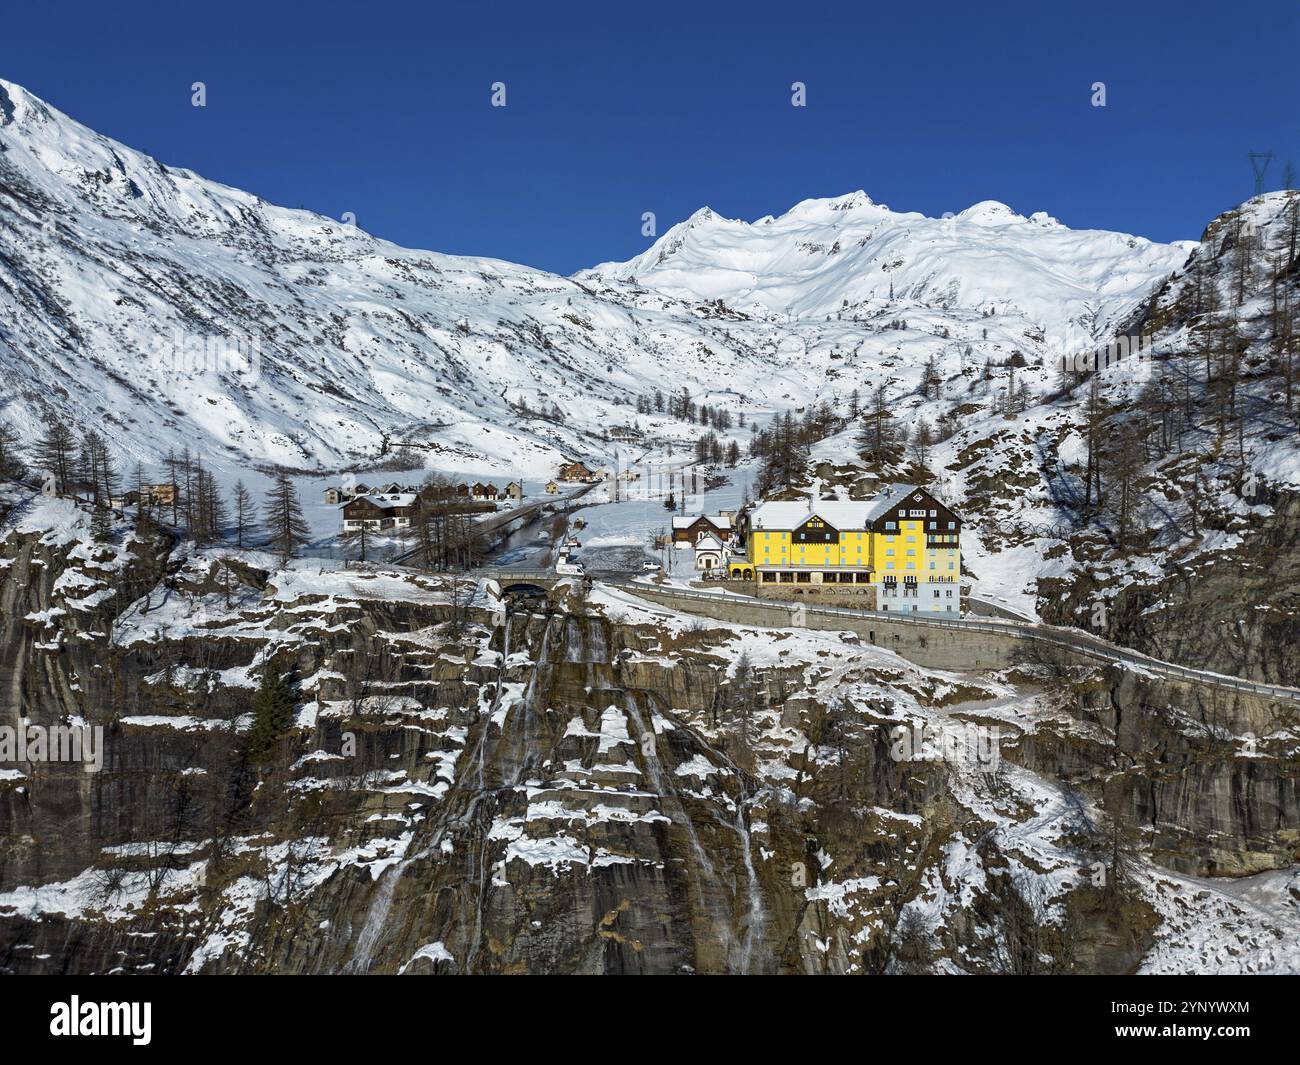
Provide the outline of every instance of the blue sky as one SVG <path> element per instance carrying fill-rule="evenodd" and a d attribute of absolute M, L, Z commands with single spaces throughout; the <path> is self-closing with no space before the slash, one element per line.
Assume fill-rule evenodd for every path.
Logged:
<path fill-rule="evenodd" d="M 1275 151 L 1268 187 L 1279 188 L 1285 159 L 1300 167 L 1300 81 L 1294 61 L 1300 6 L 1288 0 L 1219 2 L 944 3 L 565 3 L 548 12 L 539 3 L 185 3 L 112 5 L 101 2 L 8 4 L 0 25 L 0 76 L 16 81 L 91 127 L 160 158 L 283 204 L 340 217 L 349 210 L 369 232 L 409 246 L 503 258 L 563 272 L 642 251 L 641 213 L 655 211 L 660 233 L 704 204 L 732 218 L 779 214 L 801 199 L 863 189 L 879 203 L 938 216 L 984 199 L 1000 199 L 1025 214 L 1043 209 L 1069 225 L 1129 231 L 1160 240 L 1198 237 L 1207 220 L 1253 193 L 1248 150 Z M 207 108 L 189 105 L 194 81 L 207 84 Z M 490 107 L 491 84 L 505 82 L 507 107 Z M 794 81 L 807 85 L 807 107 L 790 106 Z M 1107 107 L 1090 105 L 1095 81 L 1106 82 Z"/>

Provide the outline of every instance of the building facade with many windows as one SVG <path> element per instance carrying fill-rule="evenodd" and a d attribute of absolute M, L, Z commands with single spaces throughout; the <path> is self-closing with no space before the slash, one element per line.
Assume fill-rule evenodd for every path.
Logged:
<path fill-rule="evenodd" d="M 927 614 L 960 614 L 961 519 L 925 489 L 910 485 L 891 485 L 870 501 L 822 500 L 815 495 L 804 501 L 760 503 L 748 516 L 745 558 L 732 559 L 728 572 L 733 579 L 754 580 L 759 594 L 788 598 L 811 593 L 823 598 L 865 597 L 874 609 Z"/>

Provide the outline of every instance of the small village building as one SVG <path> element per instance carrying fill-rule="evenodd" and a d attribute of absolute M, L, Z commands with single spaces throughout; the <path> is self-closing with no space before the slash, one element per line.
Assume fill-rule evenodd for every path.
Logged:
<path fill-rule="evenodd" d="M 146 506 L 174 506 L 177 498 L 177 487 L 174 482 L 145 484 L 140 485 L 140 495 Z"/>
<path fill-rule="evenodd" d="M 715 534 L 706 532 L 695 543 L 695 569 L 704 572 L 720 571 L 724 569 L 727 557 L 727 551 L 722 541 Z"/>
<path fill-rule="evenodd" d="M 353 532 L 364 528 L 373 531 L 397 530 L 410 527 L 418 514 L 419 508 L 418 496 L 414 493 L 393 493 L 385 495 L 359 495 L 342 505 L 343 518 L 342 527 L 344 532 Z"/>
<path fill-rule="evenodd" d="M 159 484 L 142 484 L 139 489 L 131 489 L 118 496 L 109 497 L 109 506 L 117 508 L 137 505 L 142 502 L 145 507 L 166 507 L 173 506 L 177 498 L 177 491 L 175 483 L 163 483 Z M 93 493 L 97 486 L 92 484 L 85 487 L 87 491 Z"/>
<path fill-rule="evenodd" d="M 554 494 L 558 493 L 558 486 L 555 481 L 551 481 L 546 484 L 544 489 L 547 494 Z"/>
<path fill-rule="evenodd" d="M 471 495 L 473 499 L 481 501 L 495 501 L 499 496 L 499 492 L 495 485 L 491 483 L 476 483 L 472 486 Z"/>
<path fill-rule="evenodd" d="M 675 544 L 682 548 L 694 545 L 703 534 L 711 534 L 724 544 L 732 542 L 734 534 L 730 515 L 696 515 L 676 516 L 672 518 L 672 538 Z"/>
<path fill-rule="evenodd" d="M 594 483 L 601 479 L 599 474 L 589 468 L 583 462 L 574 462 L 561 465 L 558 472 L 557 481 L 570 481 L 586 483 Z"/>
<path fill-rule="evenodd" d="M 517 501 L 522 499 L 524 494 L 523 485 L 521 481 L 511 481 L 505 486 L 504 493 L 506 498 Z"/>

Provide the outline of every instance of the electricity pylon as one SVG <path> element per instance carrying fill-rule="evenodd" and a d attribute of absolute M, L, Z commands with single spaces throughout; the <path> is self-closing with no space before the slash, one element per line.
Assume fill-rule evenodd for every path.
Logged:
<path fill-rule="evenodd" d="M 1255 177 L 1255 196 L 1261 195 L 1264 191 L 1264 182 L 1267 169 L 1274 157 L 1272 152 L 1264 153 L 1251 151 L 1248 155 Z"/>

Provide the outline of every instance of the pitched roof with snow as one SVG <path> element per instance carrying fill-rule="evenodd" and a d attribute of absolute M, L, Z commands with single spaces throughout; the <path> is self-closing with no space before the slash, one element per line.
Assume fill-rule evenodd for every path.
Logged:
<path fill-rule="evenodd" d="M 794 530 L 815 513 L 835 529 L 844 530 L 865 528 L 872 503 L 831 500 L 768 501 L 754 509 L 751 519 L 751 528 L 758 530 Z"/>
<path fill-rule="evenodd" d="M 673 516 L 672 521 L 672 529 L 686 529 L 702 519 L 719 529 L 731 529 L 731 520 L 729 516 L 721 515 L 706 515 Z"/>
<path fill-rule="evenodd" d="M 869 501 L 870 510 L 868 517 L 868 521 L 874 521 L 902 502 L 911 494 L 922 490 L 913 485 L 900 483 L 896 483 L 886 486 L 874 499 Z"/>
<path fill-rule="evenodd" d="M 903 501 L 912 493 L 922 490 L 913 485 L 901 484 L 888 485 L 874 499 L 863 501 L 850 501 L 815 499 L 765 502 L 752 511 L 751 529 L 794 530 L 815 514 L 836 530 L 863 530 Z"/>
<path fill-rule="evenodd" d="M 344 508 L 363 499 L 381 509 L 388 509 L 410 507 L 414 505 L 417 498 L 416 493 L 398 493 L 391 495 L 377 495 L 369 494 L 356 496 L 353 500 L 348 503 L 343 504 Z"/>

